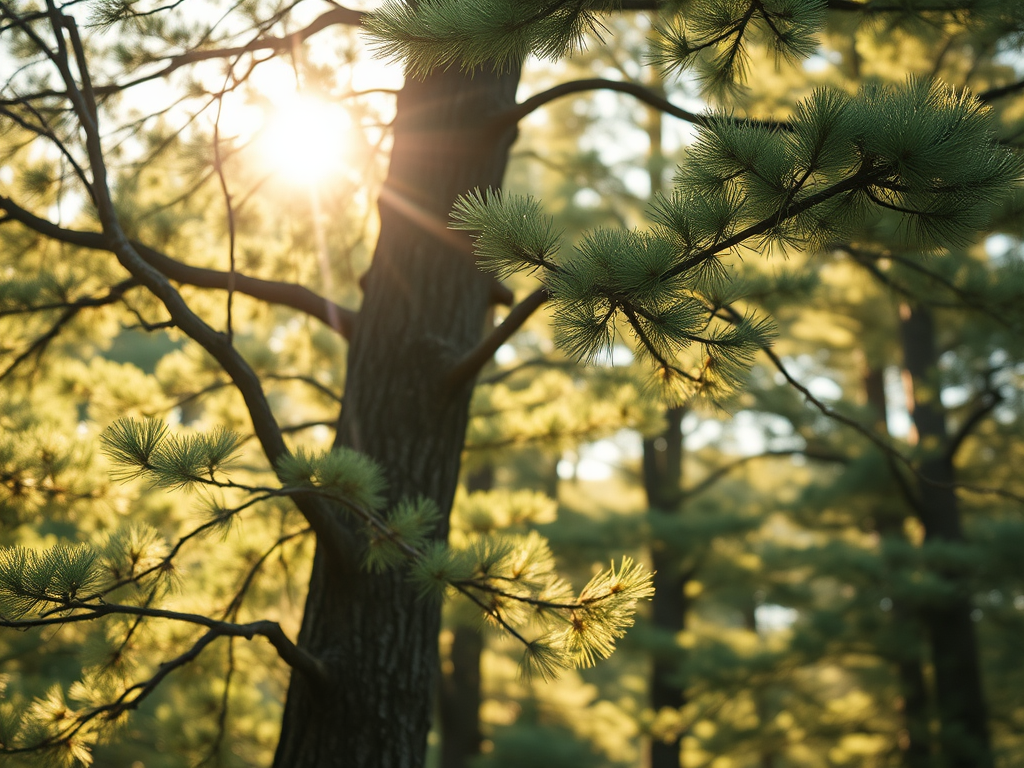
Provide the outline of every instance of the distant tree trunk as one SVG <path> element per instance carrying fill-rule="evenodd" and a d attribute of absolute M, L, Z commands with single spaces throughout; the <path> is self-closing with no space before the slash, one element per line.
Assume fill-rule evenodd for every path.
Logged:
<path fill-rule="evenodd" d="M 681 513 L 683 442 L 681 423 L 685 412 L 684 408 L 671 408 L 666 410 L 666 429 L 658 437 L 645 439 L 643 443 L 643 479 L 648 505 L 653 515 L 671 515 Z M 664 543 L 656 540 L 651 543 L 651 551 L 655 594 L 652 600 L 652 621 L 658 629 L 675 634 L 685 629 L 688 607 L 686 584 L 692 574 L 681 564 L 679 554 Z M 686 703 L 685 690 L 670 680 L 677 673 L 677 660 L 656 653 L 650 679 L 649 692 L 651 706 L 656 713 L 664 708 L 681 709 Z M 683 764 L 680 736 L 670 741 L 652 740 L 650 748 L 650 768 L 680 768 Z"/>
<path fill-rule="evenodd" d="M 467 768 L 469 761 L 480 753 L 482 738 L 480 729 L 479 712 L 482 698 L 481 689 L 481 659 L 484 648 L 484 636 L 480 630 L 469 626 L 457 626 L 454 630 L 450 653 L 450 668 L 442 678 L 439 712 L 441 731 L 441 768 Z"/>
<path fill-rule="evenodd" d="M 494 281 L 477 270 L 464 238 L 445 229 L 454 197 L 474 187 L 500 186 L 515 129 L 495 135 L 483 131 L 489 117 L 513 106 L 519 72 L 498 75 L 485 71 L 469 76 L 453 70 L 406 82 L 398 97 L 389 177 L 379 203 L 381 231 L 373 263 L 364 280 L 364 301 L 349 345 L 346 389 L 336 442 L 360 449 L 384 466 L 390 483 L 389 502 L 408 496 L 428 496 L 446 513 L 455 492 L 472 388 L 470 382 L 451 392 L 444 383 L 449 368 L 479 341 Z M 301 645 L 334 665 L 335 681 L 319 690 L 298 674 L 291 677 L 275 768 L 412 768 L 422 766 L 436 689 L 439 605 L 418 598 L 401 570 L 380 575 L 342 569 L 318 546 L 300 636 Z M 448 533 L 445 521 L 437 535 Z"/>
<path fill-rule="evenodd" d="M 482 738 L 480 729 L 479 712 L 482 699 L 481 684 L 481 660 L 485 643 L 483 634 L 478 627 L 459 625 L 454 628 L 448 662 L 442 676 L 439 694 L 440 768 L 467 768 L 470 759 L 479 754 Z M 489 464 L 467 476 L 466 487 L 469 492 L 491 490 L 494 484 L 494 468 Z"/>
<path fill-rule="evenodd" d="M 772 717 L 766 704 L 762 689 L 752 685 L 749 690 L 754 706 L 758 721 L 762 727 L 770 723 Z M 742 614 L 745 628 L 752 633 L 758 633 L 756 610 L 758 603 L 753 594 L 743 607 Z M 757 746 L 759 752 L 758 763 L 758 768 L 776 768 L 775 759 L 777 752 L 770 743 L 763 743 Z"/>
<path fill-rule="evenodd" d="M 990 768 L 994 765 L 987 720 L 987 707 L 982 684 L 976 635 L 971 616 L 970 594 L 961 573 L 945 572 L 940 574 L 957 588 L 954 595 L 942 603 L 928 606 L 922 613 L 927 628 L 934 666 L 944 768 Z M 933 315 L 928 307 L 903 304 L 900 310 L 900 327 L 905 369 L 912 383 L 911 409 L 922 457 L 919 467 L 919 517 L 924 528 L 926 542 L 963 542 L 964 537 L 954 484 L 956 479 L 952 459 L 948 454 L 949 441 L 938 376 L 938 355 Z"/>
<path fill-rule="evenodd" d="M 902 704 L 903 727 L 899 742 L 903 768 L 929 768 L 932 764 L 932 741 L 929 728 L 928 695 L 923 668 L 921 640 L 921 627 L 902 602 L 894 600 L 891 615 L 894 630 L 904 639 L 894 657 L 890 653 L 890 658 L 896 666 L 898 681 Z M 883 368 L 868 366 L 864 376 L 864 386 L 867 402 L 874 414 L 876 431 L 885 433 L 887 426 L 887 411 Z M 882 538 L 905 540 L 904 521 L 907 513 L 898 513 L 880 506 L 876 511 L 876 530 Z"/>

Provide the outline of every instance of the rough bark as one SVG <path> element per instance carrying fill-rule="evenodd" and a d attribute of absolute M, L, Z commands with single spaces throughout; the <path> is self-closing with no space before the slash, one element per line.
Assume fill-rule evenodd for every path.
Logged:
<path fill-rule="evenodd" d="M 666 428 L 660 436 L 643 440 L 643 476 L 648 505 L 652 514 L 679 514 L 682 480 L 683 442 L 681 423 L 685 412 L 683 408 L 671 408 L 666 411 Z M 688 606 L 685 590 L 690 574 L 679 561 L 679 555 L 663 542 L 654 541 L 651 546 L 655 593 L 652 599 L 652 620 L 657 629 L 674 634 L 685 630 Z M 677 684 L 670 682 L 677 672 L 677 659 L 655 654 L 649 686 L 650 704 L 656 713 L 664 708 L 681 709 L 686 703 L 685 691 Z M 650 746 L 650 768 L 681 768 L 681 734 L 670 741 L 653 739 Z"/>
<path fill-rule="evenodd" d="M 494 281 L 476 269 L 465 237 L 445 229 L 454 198 L 473 187 L 500 186 L 514 129 L 495 135 L 483 129 L 489 117 L 513 105 L 519 72 L 468 76 L 452 70 L 407 83 L 398 96 L 390 174 L 379 202 L 381 231 L 373 263 L 364 280 L 364 300 L 350 340 L 346 387 L 336 443 L 354 447 L 377 460 L 389 476 L 389 501 L 425 495 L 447 512 L 455 492 L 472 382 L 449 392 L 445 379 L 450 368 L 479 341 Z M 422 767 L 436 688 L 439 605 L 418 598 L 401 571 L 374 575 L 333 562 L 317 547 L 299 644 L 332 664 L 333 684 L 317 690 L 299 675 L 292 676 L 274 765 L 278 768 L 357 768 L 364 766 Z M 436 534 L 447 535 L 447 521 Z"/>
<path fill-rule="evenodd" d="M 898 744 L 901 752 L 901 761 L 904 768 L 929 768 L 932 764 L 932 740 L 929 727 L 928 694 L 923 667 L 921 627 L 906 605 L 895 600 L 890 614 L 894 632 L 901 637 L 900 648 L 890 658 L 896 669 L 903 721 Z M 864 387 L 867 403 L 873 413 L 876 432 L 886 431 L 887 415 L 883 368 L 869 366 L 864 375 Z M 880 505 L 875 515 L 877 532 L 883 538 L 905 540 L 904 522 L 908 512 L 903 504 L 898 507 L 900 511 Z"/>
<path fill-rule="evenodd" d="M 927 629 L 935 673 L 936 695 L 941 728 L 940 739 L 944 768 L 991 768 L 994 764 L 991 748 L 975 627 L 971 618 L 970 592 L 962 573 L 947 571 L 940 574 L 954 587 L 949 599 L 926 606 L 922 616 Z M 955 470 L 948 452 L 949 439 L 938 379 L 938 353 L 933 315 L 929 307 L 902 305 L 900 328 L 905 370 L 912 382 L 912 418 L 917 431 L 922 458 L 918 470 L 919 516 L 925 532 L 925 542 L 963 542 L 964 536 L 955 488 Z"/>

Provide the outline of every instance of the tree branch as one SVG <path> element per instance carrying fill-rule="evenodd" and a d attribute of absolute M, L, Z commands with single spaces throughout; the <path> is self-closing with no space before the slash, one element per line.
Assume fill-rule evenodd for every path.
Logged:
<path fill-rule="evenodd" d="M 118 302 L 128 290 L 139 285 L 139 281 L 134 278 L 129 278 L 113 286 L 106 295 L 97 297 L 86 297 L 66 305 L 64 311 L 47 332 L 33 341 L 27 349 L 16 357 L 0 375 L 0 383 L 14 372 L 18 366 L 34 354 L 41 354 L 48 344 L 59 335 L 61 329 L 85 308 L 103 306 Z"/>
<path fill-rule="evenodd" d="M 675 502 L 677 504 L 690 499 L 707 490 L 722 478 L 736 469 L 751 461 L 771 457 L 787 457 L 795 455 L 802 455 L 808 458 L 825 462 L 839 463 L 844 464 L 849 462 L 849 457 L 843 454 L 803 449 L 769 451 L 742 457 L 717 468 L 693 487 L 681 491 Z"/>
<path fill-rule="evenodd" d="M 95 104 L 88 94 L 79 89 L 71 74 L 66 60 L 57 56 L 56 63 L 82 127 L 93 177 L 97 209 L 103 231 L 101 240 L 124 268 L 161 301 L 177 327 L 196 342 L 214 358 L 232 381 L 242 397 L 265 456 L 272 467 L 290 453 L 257 374 L 225 335 L 216 331 L 194 312 L 164 274 L 146 260 L 129 240 L 121 225 L 110 193 L 99 128 L 92 116 L 96 113 Z M 330 550 L 334 564 L 340 568 L 352 567 L 358 560 L 358 548 L 353 533 L 340 522 L 334 510 L 321 500 L 297 498 L 295 502 L 322 542 Z M 59 51 L 64 51 L 63 26 L 74 26 L 74 20 L 57 12 L 51 0 L 47 0 Z M 80 71 L 87 67 L 84 60 L 79 62 Z"/>
<path fill-rule="evenodd" d="M 544 357 L 537 357 L 519 363 L 508 368 L 496 371 L 492 374 L 478 380 L 479 385 L 494 385 L 524 370 L 535 367 L 574 369 L 578 368 L 580 364 L 570 360 L 557 360 Z"/>
<path fill-rule="evenodd" d="M 87 621 L 110 615 L 125 615 L 172 620 L 207 627 L 213 637 L 224 636 L 242 637 L 248 639 L 258 636 L 265 636 L 278 652 L 279 656 L 290 666 L 308 675 L 314 680 L 326 681 L 328 677 L 326 665 L 320 660 L 299 647 L 288 638 L 278 623 L 266 619 L 244 624 L 240 624 L 213 619 L 205 615 L 156 608 L 110 603 L 88 603 L 76 601 L 69 601 L 61 604 L 61 610 L 78 610 L 86 612 L 69 615 L 17 620 L 0 619 L 0 627 L 22 629 Z"/>
<path fill-rule="evenodd" d="M 234 290 L 260 300 L 294 309 L 316 318 L 330 327 L 344 338 L 348 338 L 357 317 L 356 312 L 340 306 L 300 285 L 267 280 L 236 273 L 234 277 Z M 175 282 L 200 288 L 226 290 L 230 287 L 231 277 L 230 273 L 185 264 L 141 243 L 132 240 L 129 244 L 147 264 Z M 101 233 L 68 229 L 36 216 L 8 198 L 0 195 L 0 207 L 10 218 L 47 237 L 84 248 L 113 252 L 108 239 Z"/>
<path fill-rule="evenodd" d="M 868 439 L 884 452 L 890 461 L 898 482 L 901 476 L 895 472 L 896 464 L 904 466 L 921 481 L 935 487 L 966 491 L 984 495 L 996 496 L 1024 504 L 1024 496 L 1009 490 L 956 482 L 949 483 L 937 481 L 927 476 L 906 456 L 873 431 L 853 419 L 842 414 L 820 401 L 807 388 L 794 378 L 778 357 L 770 348 L 762 347 L 762 351 L 766 354 L 790 385 L 802 393 L 810 403 L 824 415 L 853 429 Z"/>
<path fill-rule="evenodd" d="M 476 376 L 501 345 L 505 343 L 549 297 L 547 289 L 539 288 L 511 309 L 504 321 L 482 340 L 480 344 L 472 350 L 453 367 L 446 379 L 447 391 L 453 391 Z"/>
<path fill-rule="evenodd" d="M 978 403 L 959 428 L 950 438 L 943 454 L 943 460 L 951 463 L 965 440 L 984 418 L 996 408 L 1003 399 L 1001 393 L 994 389 L 990 389 L 982 394 Z"/>
<path fill-rule="evenodd" d="M 563 83 L 533 96 L 512 108 L 493 117 L 489 126 L 493 130 L 502 129 L 517 123 L 529 114 L 550 102 L 568 95 L 596 90 L 608 90 L 632 95 L 640 101 L 664 113 L 697 125 L 705 126 L 709 120 L 708 116 L 690 112 L 677 106 L 662 96 L 643 85 L 638 83 L 597 78 L 590 78 Z M 735 122 L 755 127 L 789 130 L 788 123 L 778 121 L 735 118 Z"/>
<path fill-rule="evenodd" d="M 123 83 L 109 83 L 95 87 L 95 95 L 102 97 L 114 94 L 143 83 L 166 77 L 182 67 L 203 61 L 226 58 L 267 50 L 276 52 L 292 50 L 294 45 L 331 26 L 339 25 L 360 26 L 364 12 L 341 7 L 336 7 L 318 17 L 305 28 L 284 36 L 259 38 L 240 46 L 202 50 L 193 50 L 177 55 L 163 58 L 169 62 L 162 69 Z M 56 91 L 47 91 L 33 94 L 33 98 L 56 97 L 65 97 L 69 94 Z"/>
<path fill-rule="evenodd" d="M 1024 90 L 1024 79 L 1016 82 L 1011 83 L 1001 86 L 988 89 L 977 95 L 977 98 L 984 103 L 988 103 L 1004 97 L 1009 96 Z"/>

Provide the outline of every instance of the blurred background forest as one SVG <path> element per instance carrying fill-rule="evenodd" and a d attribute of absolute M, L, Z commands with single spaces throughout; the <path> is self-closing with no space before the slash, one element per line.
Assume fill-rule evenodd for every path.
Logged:
<path fill-rule="evenodd" d="M 754 768 L 939 765 L 941 713 L 935 686 L 934 606 L 968 602 L 976 656 L 996 766 L 1024 766 L 1024 454 L 1021 199 L 1013 199 L 975 243 L 919 257 L 887 218 L 876 218 L 855 240 L 821 253 L 751 251 L 732 265 L 750 303 L 775 318 L 779 338 L 732 399 L 668 407 L 649 391 L 627 343 L 586 369 L 556 352 L 543 308 L 501 349 L 479 378 L 453 522 L 454 542 L 499 530 L 538 531 L 550 540 L 564 573 L 578 586 L 614 558 L 629 553 L 657 570 L 657 595 L 609 661 L 550 682 L 516 675 L 521 648 L 455 599 L 447 604 L 441 644 L 444 673 L 430 759 L 437 768 L 683 767 Z M 124 121 L 111 144 L 117 202 L 133 237 L 201 264 L 222 259 L 228 235 L 212 146 L 233 190 L 238 268 L 316 286 L 342 306 L 353 306 L 376 239 L 375 202 L 387 164 L 393 89 L 401 69 L 369 64 L 357 31 L 338 28 L 309 39 L 301 52 L 260 63 L 223 103 L 223 121 L 213 135 L 209 92 L 224 75 L 217 63 L 140 87 L 117 103 Z M 173 541 L 203 521 L 205 497 L 112 481 L 96 438 L 117 416 L 149 416 L 195 430 L 226 424 L 244 435 L 251 431 L 239 397 L 204 353 L 177 333 L 147 299 L 91 309 L 39 344 L 54 319 L 18 314 L 19 301 L 57 302 L 88 293 L 93 277 L 66 246 L 2 226 L 4 280 L 0 287 L 0 523 L 3 543 L 36 547 L 103 536 L 131 516 L 133 567 L 155 562 L 165 554 L 157 534 Z M 540 197 L 570 240 L 587 228 L 642 225 L 651 196 L 665 191 L 694 134 L 692 124 L 621 93 L 601 89 L 554 100 L 523 121 L 505 186 Z M 171 677 L 94 759 L 99 766 L 266 765 L 275 747 L 288 671 L 265 645 L 232 639 Z M 1024 75 L 1015 39 L 978 40 L 956 20 L 903 25 L 836 15 L 811 58 L 779 64 L 756 51 L 748 86 L 730 102 L 739 114 L 785 120 L 812 88 L 935 77 L 980 93 Z M 271 617 L 296 632 L 312 548 L 310 531 L 285 501 L 271 501 L 214 536 L 189 542 L 177 566 L 205 590 L 168 592 L 175 607 L 228 618 Z M 315 321 L 238 296 L 234 305 L 235 343 L 260 372 L 295 445 L 328 444 L 344 380 L 340 339 Z M 100 633 L 77 626 L 0 635 L 0 656 L 8 701 L 59 695 L 96 659 L 159 658 L 179 629 L 148 623 L 126 633 L 130 622 Z M 696 114 L 705 109 L 693 75 L 663 76 L 644 63 L 654 31 L 646 13 L 609 17 L 603 39 L 564 63 L 529 61 L 519 99 L 568 79 L 632 81 Z M 273 143 L 272 106 L 296 81 L 338 110 L 329 139 L 345 145 L 328 174 L 293 174 L 305 161 L 284 148 L 306 136 Z M 9 122 L 4 124 L 2 185 L 17 184 L 40 207 L 71 223 L 81 214 L 60 190 L 66 167 Z M 963 535 L 929 538 L 917 514 L 926 499 L 954 496 Z M 1006 143 L 1020 142 L 1024 102 L 1015 92 L 991 99 Z M 147 54 L 128 39 L 94 39 L 123 65 Z M 189 301 L 216 317 L 222 299 L 185 287 Z M 946 461 L 954 474 L 928 481 L 929 461 Z M 509 284 L 517 295 L 532 288 L 528 275 Z M 154 115 L 168 90 L 179 101 Z M 243 456 L 235 471 L 259 475 Z"/>

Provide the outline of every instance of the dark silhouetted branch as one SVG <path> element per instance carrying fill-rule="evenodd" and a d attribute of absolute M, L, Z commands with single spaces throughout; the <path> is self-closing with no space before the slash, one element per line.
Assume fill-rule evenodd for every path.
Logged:
<path fill-rule="evenodd" d="M 140 285 L 139 281 L 133 278 L 129 278 L 115 285 L 103 296 L 83 298 L 65 305 L 63 311 L 60 316 L 46 332 L 32 342 L 27 349 L 17 356 L 0 374 L 0 383 L 14 372 L 21 364 L 34 355 L 42 354 L 45 349 L 59 334 L 63 327 L 78 315 L 83 309 L 108 305 L 118 302 L 129 289 Z"/>
<path fill-rule="evenodd" d="M 534 111 L 555 100 L 569 95 L 597 90 L 605 90 L 625 93 L 664 113 L 697 125 L 707 125 L 709 116 L 694 113 L 677 106 L 664 97 L 645 86 L 638 83 L 597 78 L 590 78 L 563 83 L 533 96 L 509 110 L 496 116 L 492 121 L 491 128 L 496 129 L 505 128 L 518 122 Z M 746 125 L 787 130 L 789 124 L 778 121 L 735 118 L 735 122 Z"/>
<path fill-rule="evenodd" d="M 492 357 L 499 347 L 507 341 L 548 298 L 548 291 L 544 288 L 539 288 L 511 309 L 504 321 L 484 338 L 482 342 L 455 365 L 448 375 L 446 382 L 449 391 L 453 391 L 474 377 Z"/>
<path fill-rule="evenodd" d="M 342 307 L 300 285 L 260 279 L 236 273 L 234 279 L 236 291 L 270 303 L 289 307 L 319 319 L 346 339 L 349 335 L 358 313 Z M 168 278 L 182 284 L 209 289 L 229 290 L 231 276 L 228 272 L 187 265 L 141 243 L 130 243 L 145 262 Z M 34 215 L 7 198 L 0 196 L 0 207 L 11 218 L 39 233 L 55 240 L 95 250 L 112 251 L 107 238 L 101 233 L 67 229 Z"/>

